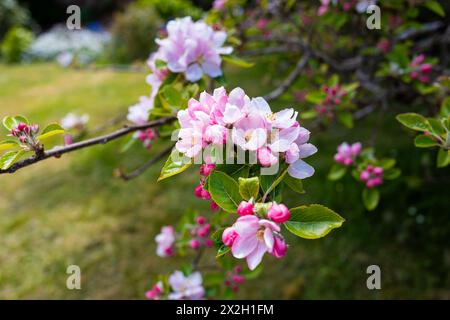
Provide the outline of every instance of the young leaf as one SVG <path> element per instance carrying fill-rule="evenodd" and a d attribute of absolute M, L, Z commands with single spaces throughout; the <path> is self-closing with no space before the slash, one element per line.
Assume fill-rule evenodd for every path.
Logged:
<path fill-rule="evenodd" d="M 18 142 L 14 140 L 5 140 L 0 142 L 0 151 L 8 150 L 9 149 L 19 146 Z"/>
<path fill-rule="evenodd" d="M 18 115 L 19 116 L 14 116 L 14 119 L 17 124 L 21 123 L 25 123 L 25 124 L 29 125 L 30 123 L 28 119 L 26 117 Z"/>
<path fill-rule="evenodd" d="M 182 99 L 181 93 L 177 90 L 171 85 L 167 85 L 165 86 L 164 86 L 162 91 L 168 103 L 172 106 L 176 107 L 180 107 Z"/>
<path fill-rule="evenodd" d="M 445 15 L 445 12 L 443 8 L 439 2 L 434 0 L 429 0 L 425 2 L 424 6 L 438 15 L 442 17 L 446 16 Z"/>
<path fill-rule="evenodd" d="M 285 175 L 283 182 L 287 185 L 294 191 L 301 194 L 305 193 L 301 179 L 298 179 L 294 178 L 288 174 L 289 175 Z"/>
<path fill-rule="evenodd" d="M 417 136 L 416 137 L 414 141 L 415 146 L 421 148 L 426 148 L 433 147 L 438 145 L 435 139 L 432 137 L 428 135 L 421 134 Z"/>
<path fill-rule="evenodd" d="M 363 202 L 367 210 L 371 211 L 374 210 L 377 206 L 379 202 L 380 195 L 378 190 L 374 188 L 364 188 L 363 192 L 362 193 Z"/>
<path fill-rule="evenodd" d="M 401 170 L 397 168 L 390 168 L 392 169 L 385 170 L 383 173 L 383 179 L 389 180 L 393 180 L 397 178 L 401 175 Z"/>
<path fill-rule="evenodd" d="M 219 258 L 223 256 L 232 250 L 231 249 L 231 248 L 223 244 L 218 250 L 216 254 L 216 258 Z"/>
<path fill-rule="evenodd" d="M 254 63 L 245 61 L 245 60 L 238 58 L 234 56 L 222 56 L 222 58 L 224 61 L 237 66 L 244 68 L 249 68 L 254 66 Z"/>
<path fill-rule="evenodd" d="M 4 117 L 2 122 L 5 128 L 9 131 L 16 126 L 16 122 L 15 121 L 12 117 L 8 116 Z"/>
<path fill-rule="evenodd" d="M 328 179 L 332 181 L 335 181 L 340 179 L 345 175 L 347 171 L 347 167 L 342 165 L 336 164 L 334 164 L 331 169 L 328 175 Z"/>
<path fill-rule="evenodd" d="M 443 100 L 440 111 L 440 114 L 442 117 L 446 117 L 450 116 L 450 96 L 448 97 L 447 97 Z"/>
<path fill-rule="evenodd" d="M 314 92 L 312 92 L 306 95 L 305 98 L 308 102 L 310 102 L 314 104 L 321 104 L 325 98 L 326 97 L 326 93 L 318 91 Z"/>
<path fill-rule="evenodd" d="M 37 136 L 38 141 L 39 140 L 43 140 L 59 134 L 62 134 L 66 131 L 60 125 L 56 123 L 52 123 L 45 127 L 41 134 L 42 135 Z"/>
<path fill-rule="evenodd" d="M 248 200 L 252 198 L 256 200 L 258 198 L 259 190 L 259 179 L 258 177 L 246 178 L 239 177 L 238 181 L 239 183 L 239 191 L 241 196 L 246 200 Z"/>
<path fill-rule="evenodd" d="M 284 223 L 285 227 L 292 233 L 302 238 L 309 239 L 317 239 L 325 236 L 334 229 L 341 227 L 345 219 L 335 212 L 324 206 L 316 204 L 306 206 L 301 206 L 290 210 L 291 214 L 291 217 L 290 221 Z"/>
<path fill-rule="evenodd" d="M 0 157 L 0 169 L 5 170 L 11 167 L 19 158 L 25 151 L 23 150 L 18 150 L 14 151 L 11 151 L 7 152 Z"/>
<path fill-rule="evenodd" d="M 168 178 L 182 172 L 188 168 L 191 164 L 186 157 L 182 156 L 180 156 L 179 152 L 174 148 L 171 153 L 163 167 L 159 176 L 158 181 Z"/>
<path fill-rule="evenodd" d="M 429 118 L 428 121 L 431 127 L 431 132 L 439 136 L 444 136 L 446 132 L 446 131 L 441 121 L 438 120 L 433 118 Z"/>
<path fill-rule="evenodd" d="M 214 170 L 209 176 L 208 185 L 209 191 L 214 202 L 220 207 L 224 210 L 228 212 L 236 212 L 238 206 L 241 202 L 242 198 L 239 192 L 239 187 L 236 181 L 232 178 L 226 174 L 222 172 Z"/>
<path fill-rule="evenodd" d="M 447 150 L 440 148 L 438 152 L 437 161 L 437 167 L 440 168 L 446 167 L 449 163 L 450 165 L 450 150 Z"/>
<path fill-rule="evenodd" d="M 396 116 L 396 118 L 400 123 L 409 128 L 413 130 L 420 131 L 429 131 L 431 128 L 426 118 L 418 114 L 414 113 L 403 113 L 405 114 L 400 114 Z"/>
<path fill-rule="evenodd" d="M 342 111 L 337 113 L 337 117 L 340 122 L 346 127 L 350 129 L 353 127 L 353 118 L 351 113 L 346 111 Z"/>

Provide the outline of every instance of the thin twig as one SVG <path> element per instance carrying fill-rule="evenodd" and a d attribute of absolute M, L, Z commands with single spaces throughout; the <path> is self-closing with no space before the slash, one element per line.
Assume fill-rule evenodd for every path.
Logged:
<path fill-rule="evenodd" d="M 121 177 L 124 181 L 128 181 L 133 179 L 139 176 L 145 172 L 150 167 L 158 162 L 171 152 L 173 145 L 171 145 L 171 146 L 161 152 L 155 157 L 146 162 L 142 165 L 133 171 L 127 174 L 122 172 L 119 173 L 120 179 Z"/>
<path fill-rule="evenodd" d="M 132 126 L 127 126 L 108 134 L 82 141 L 63 147 L 56 147 L 48 151 L 42 153 L 22 160 L 15 163 L 9 168 L 4 170 L 0 170 L 0 174 L 13 173 L 22 168 L 52 157 L 59 157 L 63 154 L 98 144 L 105 144 L 111 141 L 119 138 L 132 132 L 160 126 L 173 121 L 177 118 L 175 117 L 168 117 L 146 123 L 148 124 Z"/>
<path fill-rule="evenodd" d="M 297 63 L 295 67 L 286 79 L 282 82 L 280 86 L 268 94 L 264 96 L 264 99 L 269 100 L 267 101 L 272 100 L 277 98 L 283 94 L 295 81 L 296 80 L 307 63 L 309 61 L 310 55 L 308 51 L 306 51 L 303 55 L 302 57 Z"/>

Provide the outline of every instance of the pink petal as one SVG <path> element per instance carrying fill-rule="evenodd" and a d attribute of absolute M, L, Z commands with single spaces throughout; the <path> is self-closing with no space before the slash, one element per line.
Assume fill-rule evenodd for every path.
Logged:
<path fill-rule="evenodd" d="M 273 248 L 274 242 L 274 238 L 272 230 L 268 228 L 266 228 L 264 232 L 264 239 L 265 245 L 266 245 L 269 252 L 271 252 Z"/>
<path fill-rule="evenodd" d="M 318 151 L 316 147 L 313 145 L 309 143 L 307 143 L 300 146 L 299 147 L 299 157 L 301 158 L 305 158 L 310 156 L 314 154 Z"/>
<path fill-rule="evenodd" d="M 247 256 L 247 263 L 250 270 L 254 270 L 260 263 L 261 262 L 264 255 L 267 251 L 267 249 L 266 245 L 262 242 L 258 242 L 257 246 L 250 255 Z"/>
<path fill-rule="evenodd" d="M 314 168 L 308 164 L 303 161 L 299 159 L 288 167 L 288 173 L 293 177 L 299 179 L 304 179 L 309 177 L 313 175 L 314 173 Z"/>
<path fill-rule="evenodd" d="M 239 259 L 247 257 L 248 255 L 254 251 L 257 246 L 259 241 L 257 239 L 255 235 L 251 236 L 243 237 L 239 236 L 237 237 L 234 242 L 231 250 L 234 257 Z"/>

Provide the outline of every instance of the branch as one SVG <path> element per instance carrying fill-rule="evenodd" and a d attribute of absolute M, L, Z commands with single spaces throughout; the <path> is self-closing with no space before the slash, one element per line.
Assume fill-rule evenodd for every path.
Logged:
<path fill-rule="evenodd" d="M 124 181 L 128 181 L 137 177 L 144 173 L 145 171 L 153 165 L 160 161 L 161 159 L 165 158 L 166 155 L 170 154 L 174 145 L 172 143 L 168 148 L 164 150 L 155 157 L 146 162 L 142 165 L 130 173 L 128 174 L 119 171 L 119 177 L 123 179 Z"/>
<path fill-rule="evenodd" d="M 293 84 L 300 74 L 300 73 L 305 66 L 309 60 L 310 56 L 310 52 L 306 51 L 293 70 L 286 79 L 282 82 L 280 86 L 268 94 L 264 96 L 264 99 L 269 100 L 267 101 L 272 100 L 277 98 L 280 96 Z"/>
<path fill-rule="evenodd" d="M 59 157 L 63 154 L 95 145 L 100 144 L 105 144 L 111 141 L 119 138 L 129 133 L 137 131 L 160 126 L 173 121 L 177 118 L 175 117 L 168 117 L 146 123 L 148 124 L 132 126 L 127 126 L 109 134 L 93 138 L 62 147 L 56 147 L 48 151 L 46 151 L 41 154 L 24 159 L 15 163 L 9 168 L 5 170 L 0 170 L 0 174 L 13 173 L 22 168 L 52 157 Z"/>

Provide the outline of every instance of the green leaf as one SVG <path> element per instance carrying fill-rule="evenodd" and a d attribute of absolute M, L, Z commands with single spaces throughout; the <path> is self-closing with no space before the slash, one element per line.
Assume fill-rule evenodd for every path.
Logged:
<path fill-rule="evenodd" d="M 16 126 L 16 122 L 15 121 L 12 117 L 8 116 L 7 116 L 5 117 L 4 117 L 2 122 L 5 128 L 9 131 L 10 131 Z"/>
<path fill-rule="evenodd" d="M 314 104 L 321 104 L 326 97 L 326 93 L 319 91 L 315 91 L 317 92 L 312 92 L 307 94 L 305 97 L 306 100 Z"/>
<path fill-rule="evenodd" d="M 444 136 L 446 132 L 446 131 L 441 121 L 433 118 L 428 118 L 428 121 L 431 127 L 431 132 L 436 135 L 439 136 Z"/>
<path fill-rule="evenodd" d="M 437 161 L 437 167 L 440 168 L 446 167 L 449 163 L 450 165 L 450 150 L 447 150 L 440 148 L 438 152 Z"/>
<path fill-rule="evenodd" d="M 165 68 L 167 65 L 167 64 L 164 60 L 158 59 L 155 60 L 155 65 L 157 69 Z"/>
<path fill-rule="evenodd" d="M 13 140 L 5 140 L 0 142 L 0 151 L 2 151 L 16 147 L 20 146 L 19 145 L 17 141 Z"/>
<path fill-rule="evenodd" d="M 342 88 L 346 93 L 347 91 L 347 93 L 355 90 L 359 87 L 359 83 L 357 82 L 353 82 L 355 83 L 351 83 L 343 85 Z"/>
<path fill-rule="evenodd" d="M 301 194 L 305 193 L 301 179 L 298 179 L 294 178 L 288 174 L 289 175 L 285 175 L 283 182 L 284 182 L 294 191 Z"/>
<path fill-rule="evenodd" d="M 439 2 L 437 1 L 431 0 L 427 0 L 424 5 L 426 7 L 438 15 L 442 17 L 444 17 L 445 16 L 445 12 L 443 8 Z"/>
<path fill-rule="evenodd" d="M 418 114 L 414 113 L 403 113 L 405 114 L 400 114 L 396 116 L 396 118 L 400 123 L 409 128 L 413 130 L 420 131 L 429 131 L 431 128 L 426 118 Z"/>
<path fill-rule="evenodd" d="M 450 96 L 448 97 L 447 97 L 443 100 L 440 111 L 440 114 L 442 117 L 446 117 L 450 116 Z"/>
<path fill-rule="evenodd" d="M 216 171 L 224 172 L 225 173 L 232 177 L 233 179 L 238 180 L 239 177 L 242 177 L 247 178 L 248 176 L 250 167 L 248 165 L 232 164 L 217 164 L 215 168 Z"/>
<path fill-rule="evenodd" d="M 171 154 L 168 158 L 161 171 L 158 181 L 165 179 L 180 173 L 186 170 L 192 163 L 187 157 L 183 156 L 174 148 L 171 153 Z"/>
<path fill-rule="evenodd" d="M 396 160 L 392 158 L 384 158 L 380 160 L 379 159 L 378 166 L 379 166 L 383 168 L 385 170 L 389 169 L 394 167 L 396 163 Z"/>
<path fill-rule="evenodd" d="M 11 151 L 7 152 L 0 157 L 0 169 L 5 170 L 11 167 L 19 158 L 25 151 L 23 150 L 18 150 L 14 151 Z"/>
<path fill-rule="evenodd" d="M 219 258 L 223 256 L 232 250 L 231 249 L 231 248 L 227 246 L 224 243 L 218 250 L 216 254 L 216 258 Z"/>
<path fill-rule="evenodd" d="M 401 175 L 401 170 L 397 168 L 390 168 L 392 169 L 385 170 L 383 173 L 383 179 L 389 180 L 393 180 L 397 178 Z"/>
<path fill-rule="evenodd" d="M 328 179 L 332 181 L 335 181 L 340 179 L 345 175 L 347 171 L 347 167 L 342 165 L 336 164 L 334 164 L 330 170 L 330 171 L 328 175 Z"/>
<path fill-rule="evenodd" d="M 214 170 L 209 176 L 208 183 L 208 189 L 214 202 L 220 207 L 224 210 L 228 212 L 236 212 L 237 208 L 240 203 L 242 199 L 239 191 L 239 187 L 236 181 L 232 178 L 226 174 L 222 172 Z"/>
<path fill-rule="evenodd" d="M 62 134 L 66 131 L 60 125 L 56 123 L 51 123 L 53 124 L 49 124 L 47 127 L 46 126 L 42 132 L 42 134 L 38 136 L 37 137 L 38 140 L 43 140 L 48 138 L 59 134 Z"/>
<path fill-rule="evenodd" d="M 17 124 L 22 123 L 24 123 L 28 125 L 30 124 L 29 120 L 25 117 L 20 115 L 16 116 L 14 116 L 14 119 Z"/>
<path fill-rule="evenodd" d="M 362 193 L 363 202 L 367 210 L 371 211 L 374 210 L 377 206 L 379 202 L 380 195 L 378 190 L 374 188 L 364 188 L 363 192 Z"/>
<path fill-rule="evenodd" d="M 282 185 L 281 183 L 283 179 L 286 175 L 287 170 L 284 170 L 279 176 L 275 174 L 273 175 L 261 175 L 260 178 L 260 184 L 264 194 L 268 192 L 269 192 L 268 195 L 272 201 L 273 200 L 279 202 L 281 201 L 281 191 Z"/>
<path fill-rule="evenodd" d="M 301 206 L 290 210 L 291 214 L 291 217 L 290 221 L 284 223 L 285 227 L 292 233 L 302 238 L 309 239 L 317 239 L 323 237 L 333 230 L 333 229 L 341 227 L 345 219 L 332 210 L 324 206 L 316 204 L 306 206 Z"/>
<path fill-rule="evenodd" d="M 238 179 L 239 185 L 239 189 L 240 195 L 246 200 L 250 200 L 252 197 L 255 201 L 258 197 L 259 191 L 259 179 L 258 177 L 246 178 L 239 177 Z"/>
<path fill-rule="evenodd" d="M 254 66 L 254 63 L 246 61 L 242 59 L 238 58 L 234 56 L 227 56 L 223 55 L 225 56 L 221 56 L 224 61 L 237 66 L 244 68 L 249 68 Z"/>
<path fill-rule="evenodd" d="M 438 145 L 435 139 L 432 137 L 428 135 L 421 134 L 417 136 L 416 137 L 414 141 L 415 146 L 421 148 L 426 148 L 433 147 Z"/>
<path fill-rule="evenodd" d="M 353 127 L 353 117 L 351 113 L 350 112 L 342 111 L 337 113 L 337 117 L 340 122 L 346 127 L 350 129 Z"/>
<path fill-rule="evenodd" d="M 177 90 L 171 85 L 167 85 L 163 87 L 162 91 L 168 103 L 172 106 L 176 107 L 180 107 L 182 101 L 182 97 L 180 92 Z"/>
<path fill-rule="evenodd" d="M 303 112 L 300 114 L 300 118 L 304 120 L 312 119 L 313 118 L 317 117 L 317 112 L 314 110 L 311 110 Z"/>

